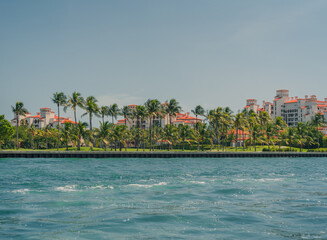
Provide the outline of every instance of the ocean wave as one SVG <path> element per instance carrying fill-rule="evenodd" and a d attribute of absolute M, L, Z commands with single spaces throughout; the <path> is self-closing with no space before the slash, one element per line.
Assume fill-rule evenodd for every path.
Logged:
<path fill-rule="evenodd" d="M 189 181 L 190 183 L 203 185 L 206 184 L 205 182 L 201 181 Z"/>
<path fill-rule="evenodd" d="M 254 181 L 255 182 L 273 182 L 282 181 L 285 179 L 281 178 L 263 178 L 259 179 L 235 179 L 235 181 L 242 182 L 246 181 L 250 182 Z"/>
<path fill-rule="evenodd" d="M 156 186 L 160 186 L 167 185 L 167 182 L 159 182 L 161 183 L 151 184 L 146 184 L 148 185 L 142 184 L 130 184 L 126 186 L 129 186 L 135 187 L 146 188 L 150 188 Z"/>
<path fill-rule="evenodd" d="M 90 189 L 96 189 L 100 190 L 107 189 L 114 189 L 114 187 L 112 186 L 108 186 L 99 185 L 95 186 L 91 186 Z"/>
<path fill-rule="evenodd" d="M 77 191 L 76 189 L 76 185 L 65 185 L 67 186 L 59 187 L 55 187 L 56 192 L 57 191 L 66 192 L 72 192 Z"/>
<path fill-rule="evenodd" d="M 31 191 L 28 189 L 16 189 L 18 190 L 13 190 L 12 193 L 18 193 L 27 194 L 25 193 Z"/>

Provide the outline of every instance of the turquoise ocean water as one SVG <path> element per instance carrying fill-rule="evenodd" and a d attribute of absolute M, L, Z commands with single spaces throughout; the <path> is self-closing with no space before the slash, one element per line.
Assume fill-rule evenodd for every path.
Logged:
<path fill-rule="evenodd" d="M 327 239 L 327 158 L 306 158 L 206 159 L 197 159 L 0 159 L 0 239 Z"/>

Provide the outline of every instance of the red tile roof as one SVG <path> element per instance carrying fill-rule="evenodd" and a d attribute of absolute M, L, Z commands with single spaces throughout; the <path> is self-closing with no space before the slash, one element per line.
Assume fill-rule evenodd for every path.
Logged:
<path fill-rule="evenodd" d="M 285 104 L 288 103 L 295 103 L 299 101 L 296 99 L 294 100 L 292 100 L 285 102 Z"/>

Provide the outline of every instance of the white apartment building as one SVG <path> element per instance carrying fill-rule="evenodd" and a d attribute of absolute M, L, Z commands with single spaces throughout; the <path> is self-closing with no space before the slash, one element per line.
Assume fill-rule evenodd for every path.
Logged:
<path fill-rule="evenodd" d="M 247 100 L 247 106 L 244 108 L 249 110 L 251 109 L 257 113 L 261 111 L 267 111 L 270 115 L 274 119 L 279 116 L 283 117 L 288 126 L 296 126 L 298 122 L 306 122 L 312 120 L 316 113 L 323 114 L 326 121 L 327 119 L 327 97 L 323 101 L 317 100 L 316 96 L 312 94 L 309 98 L 307 94 L 304 98 L 293 97 L 289 97 L 289 90 L 282 89 L 276 91 L 276 95 L 272 103 L 263 102 L 263 108 L 256 107 L 248 104 L 253 102 Z"/>
<path fill-rule="evenodd" d="M 18 116 L 20 124 L 22 121 L 29 126 L 33 126 L 32 125 L 36 128 L 43 128 L 49 124 L 53 128 L 57 127 L 57 126 L 59 122 L 62 127 L 66 122 L 69 122 L 73 124 L 75 124 L 75 123 L 70 117 L 68 118 L 62 117 L 58 118 L 53 111 L 52 112 L 50 108 L 41 108 L 39 112 L 34 116 L 33 116 L 29 113 L 24 116 Z M 16 126 L 16 116 L 13 117 L 15 118 L 11 120 L 11 122 L 12 126 Z"/>

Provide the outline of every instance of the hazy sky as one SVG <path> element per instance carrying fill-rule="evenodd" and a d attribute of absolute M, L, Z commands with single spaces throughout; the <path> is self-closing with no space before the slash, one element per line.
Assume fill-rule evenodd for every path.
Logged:
<path fill-rule="evenodd" d="M 161 101 L 176 97 L 186 112 L 199 103 L 207 109 L 222 106 L 229 106 L 236 112 L 243 107 L 247 98 L 256 98 L 260 101 L 273 99 L 276 89 L 289 89 L 292 96 L 300 96 L 316 94 L 318 98 L 327 97 L 327 29 L 327 1 L 323 0 L 270 0 L 227 0 L 223 1 L 213 0 L 183 0 L 115 1 L 103 0 L 86 1 L 80 0 L 32 1 L 0 0 L 0 114 L 5 114 L 8 119 L 12 119 L 11 106 L 17 101 L 22 101 L 31 113 L 35 114 L 41 107 L 55 107 L 50 98 L 54 92 L 61 91 L 70 94 L 76 90 L 86 97 L 92 95 L 98 99 L 101 105 L 109 105 L 115 102 L 121 106 L 129 104 L 142 104 L 149 98 L 157 98 Z"/>

